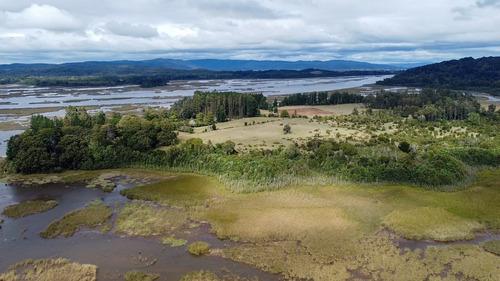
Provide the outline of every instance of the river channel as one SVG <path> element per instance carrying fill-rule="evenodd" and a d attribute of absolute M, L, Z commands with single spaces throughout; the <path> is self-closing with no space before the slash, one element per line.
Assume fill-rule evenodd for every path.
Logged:
<path fill-rule="evenodd" d="M 115 234 L 112 230 L 108 233 L 103 233 L 98 230 L 82 229 L 73 236 L 51 239 L 43 239 L 37 234 L 46 228 L 52 221 L 57 220 L 70 211 L 82 208 L 90 201 L 100 198 L 104 203 L 113 207 L 117 203 L 122 203 L 131 201 L 119 194 L 120 189 L 131 187 L 134 183 L 123 185 L 118 185 L 113 192 L 107 193 L 95 188 L 88 188 L 83 184 L 62 185 L 58 184 L 51 184 L 40 187 L 15 187 L 3 184 L 0 188 L 0 211 L 10 205 L 33 199 L 51 199 L 59 201 L 59 205 L 49 211 L 24 217 L 17 219 L 13 219 L 0 215 L 5 220 L 0 231 L 0 273 L 5 272 L 9 266 L 27 259 L 56 258 L 63 257 L 75 262 L 98 265 L 98 281 L 117 280 L 122 280 L 125 273 L 132 270 L 139 270 L 147 272 L 160 274 L 160 280 L 178 280 L 184 275 L 192 271 L 207 270 L 222 275 L 229 274 L 249 279 L 268 280 L 282 280 L 281 276 L 268 274 L 250 266 L 219 257 L 211 256 L 195 257 L 186 251 L 187 246 L 175 247 L 165 246 L 159 241 L 152 238 L 141 238 Z M 205 241 L 211 244 L 213 248 L 223 248 L 232 242 L 220 240 L 210 233 L 210 225 L 202 224 L 183 237 L 190 242 L 199 241 Z"/>

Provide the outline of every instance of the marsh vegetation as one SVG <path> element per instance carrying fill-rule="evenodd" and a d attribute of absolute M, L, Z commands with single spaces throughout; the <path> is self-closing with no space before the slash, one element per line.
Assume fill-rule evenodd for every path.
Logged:
<path fill-rule="evenodd" d="M 97 277 L 97 267 L 94 265 L 73 263 L 66 259 L 58 258 L 60 259 L 51 259 L 29 260 L 19 263 L 11 267 L 7 272 L 0 275 L 0 280 L 9 281 L 25 280 L 26 281 L 50 281 L 57 280 L 80 281 L 95 281 Z"/>
<path fill-rule="evenodd" d="M 51 209 L 58 205 L 58 202 L 54 200 L 46 200 L 48 201 L 40 200 L 34 200 L 30 201 L 26 201 L 15 205 L 7 206 L 2 212 L 3 215 L 13 218 L 18 218 L 37 213 L 43 212 Z"/>

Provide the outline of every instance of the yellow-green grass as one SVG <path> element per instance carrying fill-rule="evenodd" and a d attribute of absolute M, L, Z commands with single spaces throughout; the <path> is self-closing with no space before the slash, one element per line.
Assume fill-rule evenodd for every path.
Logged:
<path fill-rule="evenodd" d="M 53 238 L 61 236 L 71 236 L 78 231 L 80 227 L 85 226 L 89 228 L 93 228 L 106 223 L 112 214 L 110 207 L 99 201 L 95 201 L 88 204 L 85 208 L 73 211 L 65 215 L 59 220 L 52 222 L 44 231 L 39 233 L 42 238 Z"/>
<path fill-rule="evenodd" d="M 213 273 L 209 271 L 205 271 L 201 270 L 202 271 L 194 271 L 187 274 L 183 276 L 180 280 L 181 281 L 219 281 L 220 279 Z"/>
<path fill-rule="evenodd" d="M 18 218 L 26 216 L 33 214 L 44 212 L 53 208 L 57 206 L 58 202 L 54 200 L 45 201 L 43 200 L 34 200 L 30 201 L 25 201 L 18 204 L 9 206 L 4 209 L 2 213 L 4 215 L 13 218 Z"/>
<path fill-rule="evenodd" d="M 500 255 L 500 240 L 498 239 L 489 239 L 483 243 L 483 248 L 487 251 L 494 254 L 499 255 Z"/>
<path fill-rule="evenodd" d="M 185 212 L 175 209 L 168 209 L 163 207 L 159 208 L 153 204 L 149 203 L 128 203 L 118 215 L 115 226 L 115 232 L 120 233 L 125 233 L 131 236 L 148 236 L 169 235 L 174 231 L 188 224 L 187 215 Z"/>
<path fill-rule="evenodd" d="M 0 275 L 0 280 L 5 281 L 52 281 L 56 280 L 75 281 L 95 281 L 97 277 L 97 266 L 88 264 L 81 264 L 75 263 L 63 258 L 57 259 L 43 259 L 34 261 L 30 260 L 14 265 L 6 272 Z"/>
<path fill-rule="evenodd" d="M 197 256 L 204 255 L 208 253 L 210 249 L 210 244 L 206 242 L 201 241 L 197 241 L 192 243 L 188 246 L 188 252 L 192 254 Z"/>
<path fill-rule="evenodd" d="M 431 238 L 438 241 L 451 241 L 465 239 L 470 239 L 474 238 L 476 232 L 484 231 L 485 226 L 478 222 L 473 220 L 461 218 L 441 208 L 435 207 L 418 207 L 410 210 L 395 210 L 384 218 L 384 224 L 399 234 L 409 239 L 426 239 Z"/>
<path fill-rule="evenodd" d="M 453 192 L 443 192 L 400 186 L 377 185 L 307 186 L 290 187 L 279 190 L 248 194 L 230 193 L 207 177 L 192 175 L 179 175 L 154 184 L 134 188 L 134 197 L 183 208 L 188 218 L 208 221 L 212 226 L 212 230 L 218 237 L 243 242 L 237 246 L 220 249 L 211 249 L 210 253 L 253 265 L 271 273 L 281 273 L 288 277 L 321 280 L 339 280 L 362 278 L 374 280 L 453 280 L 461 276 L 472 279 L 485 280 L 494 280 L 500 273 L 498 256 L 484 250 L 482 245 L 437 246 L 422 250 L 411 251 L 398 248 L 390 239 L 398 237 L 384 229 L 388 228 L 408 238 L 426 238 L 438 240 L 470 239 L 476 230 L 498 232 L 500 228 L 499 182 L 500 171 L 489 171 L 478 174 L 479 181 L 469 189 Z M 411 232 L 400 231 L 400 226 L 410 226 L 413 222 Z"/>
<path fill-rule="evenodd" d="M 153 281 L 158 279 L 159 277 L 160 279 L 160 275 L 151 273 L 141 272 L 143 271 L 133 270 L 135 271 L 130 271 L 126 273 L 125 278 L 126 281 Z"/>
<path fill-rule="evenodd" d="M 121 193 L 131 199 L 135 199 L 153 201 L 166 206 L 189 208 L 204 207 L 216 198 L 215 197 L 221 192 L 219 185 L 212 179 L 204 176 L 192 174 L 179 174 L 153 183 L 136 186 L 132 188 L 124 190 Z"/>
<path fill-rule="evenodd" d="M 162 243 L 170 245 L 172 247 L 178 247 L 186 245 L 188 242 L 187 240 L 180 238 L 182 239 L 176 239 L 174 235 L 170 235 L 170 236 L 162 238 Z"/>
<path fill-rule="evenodd" d="M 422 280 L 428 277 L 432 280 L 440 280 L 441 273 L 446 271 L 451 262 L 455 273 L 483 280 L 495 280 L 500 272 L 498 257 L 483 250 L 481 246 L 432 247 L 437 254 L 448 256 L 434 267 L 429 265 L 434 260 L 422 259 L 419 252 L 400 251 L 390 240 L 393 236 L 384 231 L 384 225 L 409 238 L 427 238 L 437 240 L 451 240 L 472 238 L 474 232 L 489 229 L 494 232 L 498 231 L 500 225 L 499 184 L 500 172 L 481 173 L 482 180 L 467 190 L 446 193 L 400 186 L 379 186 L 375 185 L 334 187 L 330 186 L 316 187 L 295 187 L 276 191 L 253 194 L 233 194 L 210 207 L 203 218 L 213 225 L 212 231 L 220 237 L 240 240 L 246 244 L 211 252 L 235 260 L 251 264 L 270 272 L 284 274 L 289 277 L 319 280 L 342 280 L 366 275 L 369 280 Z M 410 232 L 400 231 L 399 225 L 409 227 L 413 224 Z M 468 256 L 461 256 L 460 252 L 465 250 Z"/>
<path fill-rule="evenodd" d="M 332 121 L 324 122 L 316 122 L 311 119 L 297 118 L 267 118 L 257 117 L 226 122 L 219 125 L 218 129 L 214 131 L 210 130 L 205 132 L 205 128 L 196 128 L 194 134 L 184 133 L 179 133 L 179 138 L 181 142 L 191 138 L 201 138 L 205 144 L 210 140 L 213 144 L 225 142 L 229 140 L 236 144 L 235 149 L 242 152 L 255 149 L 276 149 L 282 146 L 287 146 L 293 143 L 305 143 L 308 139 L 317 138 L 323 139 L 328 138 L 344 139 L 348 137 L 359 138 L 359 139 L 368 138 L 368 134 L 360 130 L 335 125 Z M 291 128 L 291 133 L 285 135 L 282 128 L 288 124 Z M 255 120 L 255 125 L 249 125 L 245 126 L 243 123 L 252 124 Z"/>

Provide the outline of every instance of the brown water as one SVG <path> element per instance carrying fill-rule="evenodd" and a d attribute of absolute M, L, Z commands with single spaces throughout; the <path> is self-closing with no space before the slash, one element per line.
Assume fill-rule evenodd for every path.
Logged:
<path fill-rule="evenodd" d="M 43 239 L 37 235 L 51 222 L 60 218 L 70 211 L 84 207 L 90 200 L 99 199 L 110 205 L 115 202 L 127 202 L 127 199 L 119 194 L 119 190 L 127 186 L 119 186 L 110 194 L 94 188 L 87 188 L 80 184 L 66 186 L 62 185 L 50 184 L 42 188 L 38 187 L 19 188 L 6 185 L 0 186 L 0 211 L 7 206 L 28 200 L 40 198 L 57 200 L 60 205 L 46 212 L 17 219 L 13 219 L 3 216 L 4 221 L 0 230 L 0 272 L 5 272 L 9 266 L 27 259 L 54 258 L 63 257 L 75 262 L 93 264 L 98 266 L 98 280 L 123 280 L 123 274 L 131 270 L 141 270 L 162 275 L 160 280 L 178 280 L 190 271 L 208 270 L 224 276 L 228 271 L 232 275 L 248 278 L 258 277 L 259 280 L 282 280 L 282 276 L 269 274 L 250 266 L 223 258 L 210 256 L 196 257 L 187 253 L 186 246 L 176 247 L 163 246 L 160 242 L 154 239 L 138 238 L 116 235 L 111 232 L 107 235 L 95 230 L 82 229 L 72 237 L 51 239 Z M 230 242 L 220 240 L 210 233 L 210 226 L 203 223 L 184 238 L 191 242 L 201 240 L 210 243 L 214 249 L 226 247 Z"/>

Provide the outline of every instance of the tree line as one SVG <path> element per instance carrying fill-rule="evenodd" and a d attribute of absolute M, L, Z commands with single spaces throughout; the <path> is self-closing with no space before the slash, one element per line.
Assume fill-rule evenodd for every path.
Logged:
<path fill-rule="evenodd" d="M 261 115 L 259 109 L 268 109 L 268 104 L 266 98 L 263 94 L 249 94 L 233 92 L 219 92 L 215 91 L 209 92 L 196 91 L 192 97 L 186 97 L 174 103 L 171 108 L 171 111 L 176 114 L 182 119 L 200 119 L 199 115 L 215 117 L 218 122 L 224 122 L 228 119 L 242 118 L 247 117 L 253 117 Z"/>
<path fill-rule="evenodd" d="M 326 92 L 299 93 L 286 96 L 280 103 L 281 106 L 304 105 L 330 105 L 352 103 L 361 103 L 364 101 L 364 97 L 359 94 L 353 94 L 345 92 L 339 92 L 337 91 L 332 93 Z"/>
<path fill-rule="evenodd" d="M 376 95 L 372 95 L 365 97 L 364 102 L 369 108 L 376 109 L 391 109 L 398 113 L 403 117 L 412 116 L 418 118 L 422 118 L 428 121 L 435 121 L 443 119 L 448 120 L 460 120 L 467 119 L 470 113 L 479 113 L 480 109 L 480 105 L 473 95 L 444 89 L 436 90 L 427 88 L 417 94 L 390 92 L 381 92 Z"/>

